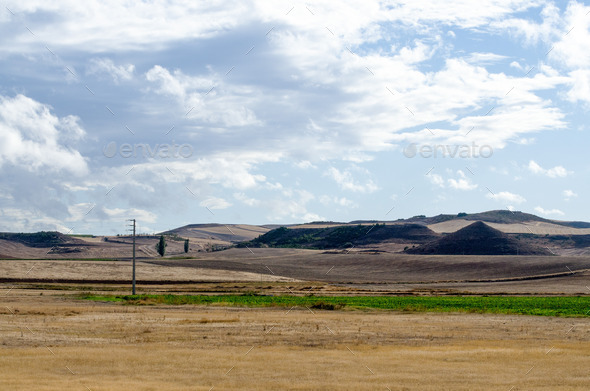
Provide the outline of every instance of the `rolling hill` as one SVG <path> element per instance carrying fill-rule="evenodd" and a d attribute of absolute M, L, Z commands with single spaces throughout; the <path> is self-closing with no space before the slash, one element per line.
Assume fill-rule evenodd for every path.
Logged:
<path fill-rule="evenodd" d="M 348 223 L 325 221 L 300 224 L 277 225 L 217 224 L 191 224 L 166 231 L 161 233 L 169 236 L 168 256 L 183 255 L 183 242 L 185 238 L 190 239 L 190 254 L 221 250 L 235 246 L 268 247 L 283 247 L 347 251 L 353 247 L 355 251 L 400 252 L 413 245 L 415 251 L 449 251 L 454 246 L 447 242 L 455 240 L 462 241 L 463 230 L 477 221 L 482 221 L 489 227 L 505 235 L 501 246 L 485 249 L 484 253 L 546 253 L 546 247 L 561 255 L 590 255 L 590 222 L 568 222 L 551 220 L 527 213 L 505 210 L 494 210 L 478 213 L 442 214 L 430 217 L 420 216 L 392 221 L 359 220 Z M 0 258 L 12 258 L 16 257 L 35 258 L 51 257 L 114 258 L 129 257 L 131 240 L 127 235 L 121 236 L 75 237 L 55 232 L 40 232 L 36 233 L 0 233 Z M 149 258 L 157 257 L 154 247 L 159 236 L 138 237 L 138 255 Z M 439 245 L 447 247 L 437 249 L 426 247 L 426 243 L 441 240 Z M 467 253 L 476 251 L 465 246 Z M 459 231 L 459 236 L 450 236 Z"/>
<path fill-rule="evenodd" d="M 433 241 L 420 246 L 407 249 L 405 252 L 411 254 L 448 255 L 552 255 L 549 250 L 509 236 L 491 227 L 483 222 L 479 221 L 473 223 L 466 227 Z"/>
<path fill-rule="evenodd" d="M 214 224 L 191 224 L 167 231 L 161 233 L 164 234 L 177 235 L 183 238 L 213 240 L 228 242 L 239 242 L 251 240 L 271 230 L 263 226 L 250 225 L 244 224 Z"/>
<path fill-rule="evenodd" d="M 239 244 L 238 246 L 302 248 L 313 249 L 342 249 L 390 242 L 397 243 L 424 243 L 440 236 L 423 225 L 415 224 L 400 224 L 396 225 L 376 224 L 371 226 L 363 225 L 344 225 L 321 228 L 293 228 L 281 227 L 268 232 L 246 243 Z"/>

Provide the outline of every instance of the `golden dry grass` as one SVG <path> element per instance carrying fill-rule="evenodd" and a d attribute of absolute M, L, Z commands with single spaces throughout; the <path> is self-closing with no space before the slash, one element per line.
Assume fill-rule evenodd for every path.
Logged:
<path fill-rule="evenodd" d="M 270 390 L 507 390 L 587 390 L 590 380 L 588 370 L 590 362 L 590 322 L 586 319 L 568 319 L 516 316 L 462 314 L 398 313 L 378 311 L 310 311 L 306 309 L 255 309 L 183 306 L 134 307 L 111 304 L 81 302 L 69 296 L 14 289 L 3 298 L 0 319 L 0 388 L 14 390 L 53 390 L 74 389 L 98 391 L 105 390 L 221 390 L 225 389 Z"/>

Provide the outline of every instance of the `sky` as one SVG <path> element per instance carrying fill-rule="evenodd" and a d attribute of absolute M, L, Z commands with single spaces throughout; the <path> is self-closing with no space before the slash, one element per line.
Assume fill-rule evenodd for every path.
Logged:
<path fill-rule="evenodd" d="M 590 210 L 585 201 L 590 191 L 590 175 L 588 111 L 590 107 L 590 5 L 575 1 L 516 0 L 396 1 L 207 1 L 30 0 L 0 2 L 0 231 L 124 234 L 128 219 L 136 218 L 139 232 L 156 232 L 196 223 L 282 224 L 318 221 L 393 220 L 414 216 L 505 209 L 524 211 L 550 219 L 590 221 Z"/>

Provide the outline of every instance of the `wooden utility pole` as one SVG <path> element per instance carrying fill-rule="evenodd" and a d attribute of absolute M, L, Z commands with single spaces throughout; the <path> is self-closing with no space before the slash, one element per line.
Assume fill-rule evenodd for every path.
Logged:
<path fill-rule="evenodd" d="M 135 295 L 136 293 L 136 240 L 136 220 L 134 219 L 129 219 L 131 220 L 127 220 L 132 222 L 133 240 L 133 252 L 132 271 L 132 294 Z"/>

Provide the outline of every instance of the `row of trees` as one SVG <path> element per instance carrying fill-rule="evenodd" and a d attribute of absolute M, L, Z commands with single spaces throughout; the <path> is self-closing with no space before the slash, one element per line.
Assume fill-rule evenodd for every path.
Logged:
<path fill-rule="evenodd" d="M 163 257 L 165 254 L 167 245 L 165 237 L 161 234 L 159 241 L 156 245 L 156 249 L 159 255 Z M 189 239 L 185 239 L 184 242 L 184 252 L 188 254 L 189 248 Z"/>

